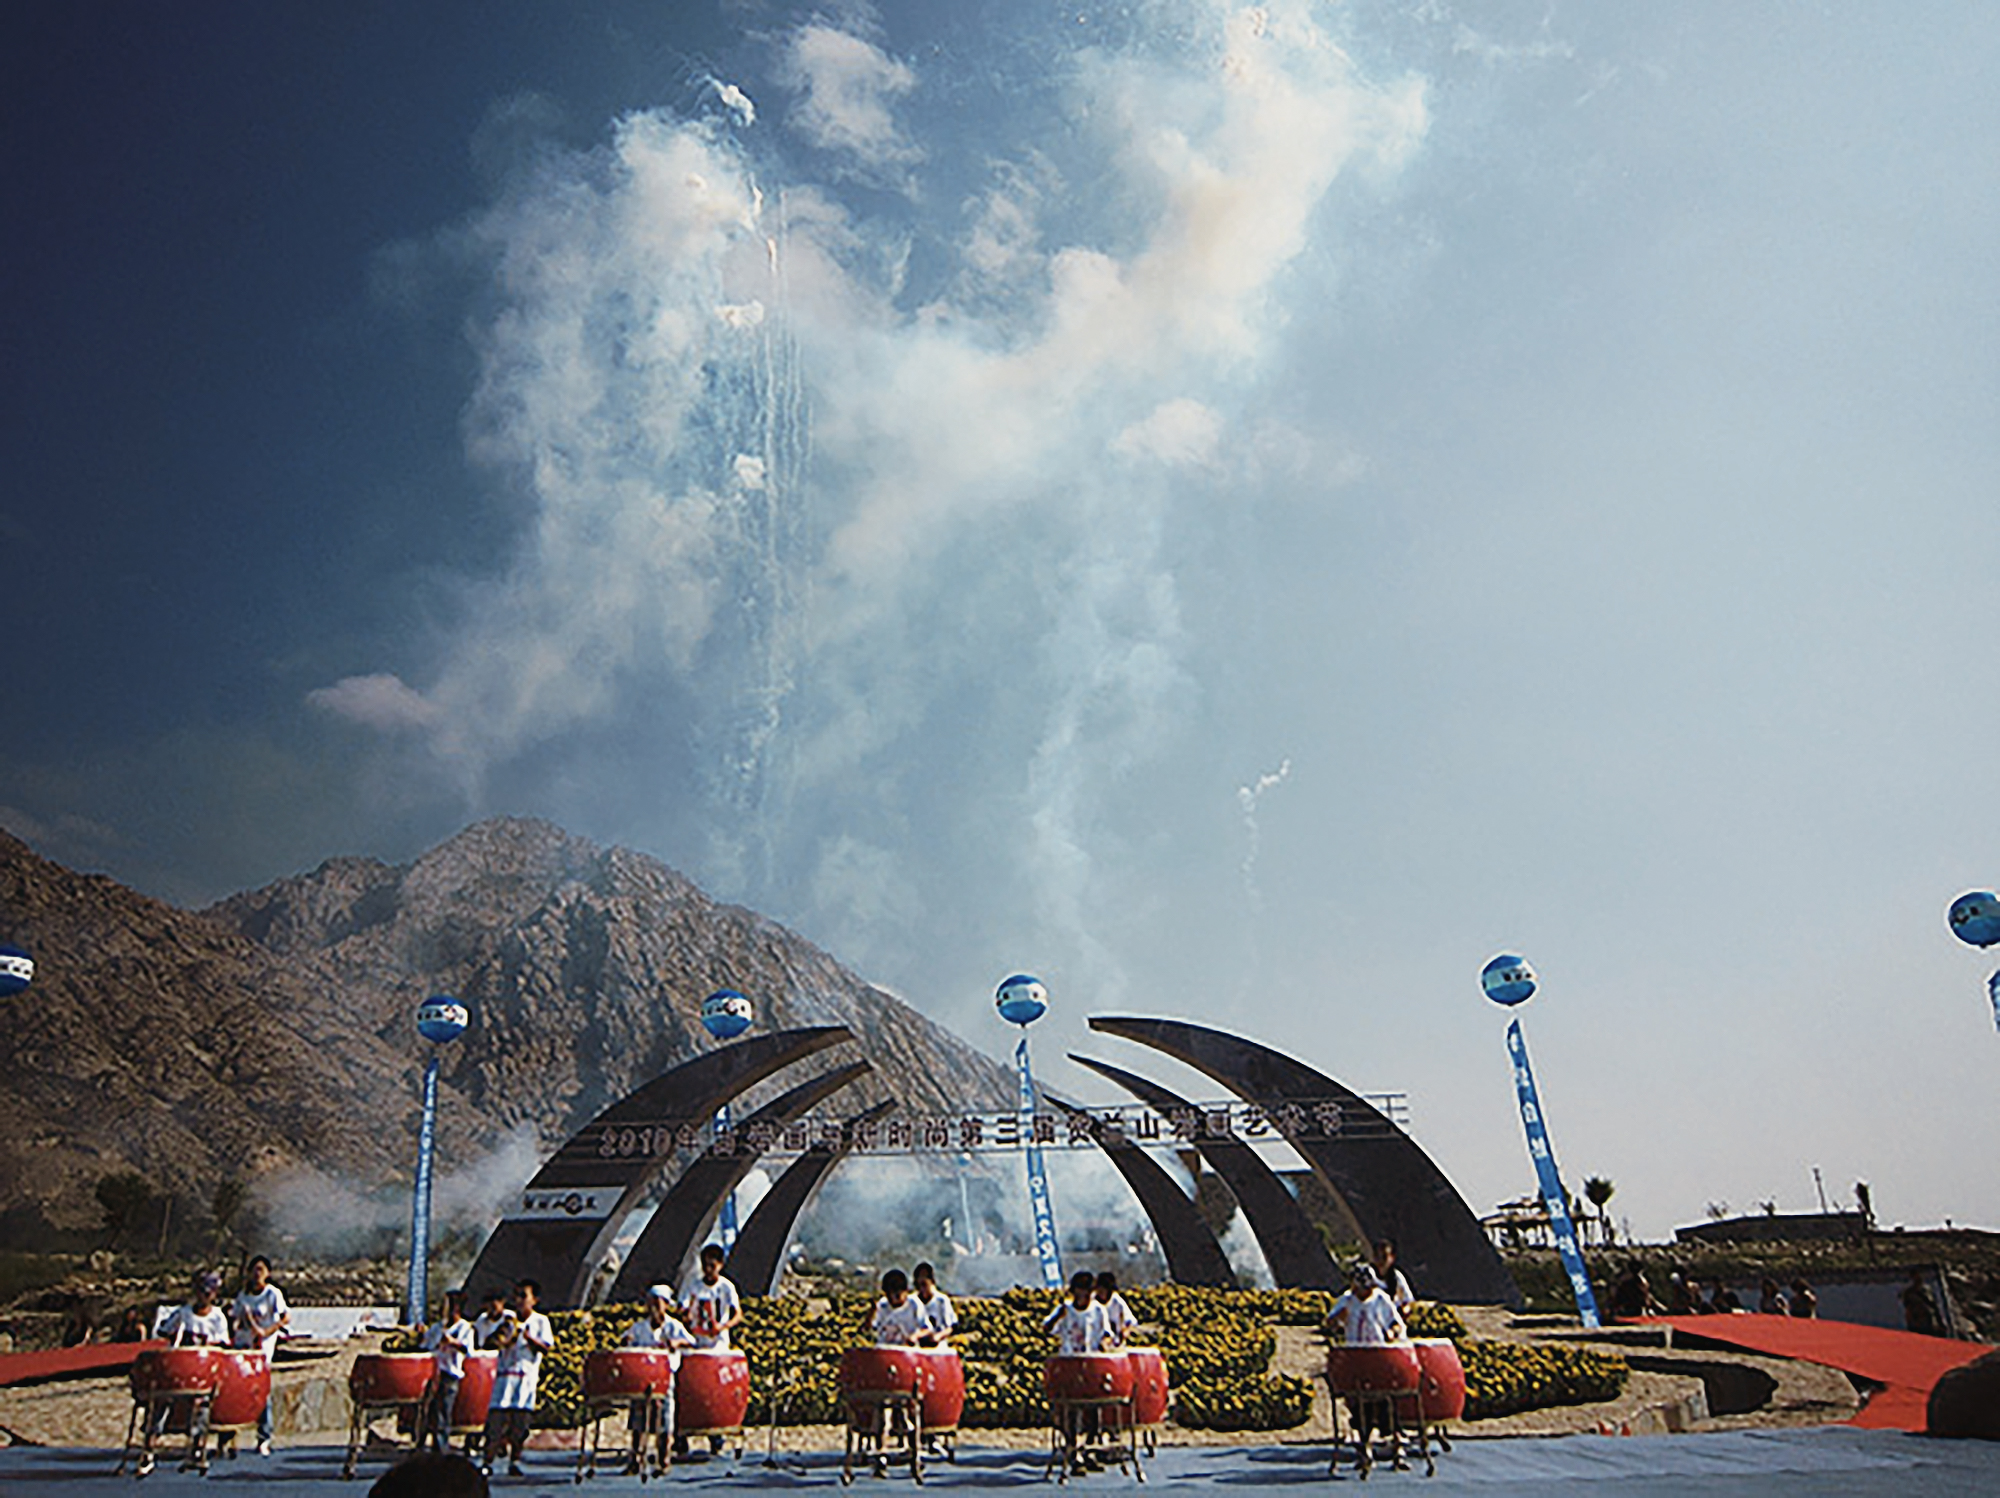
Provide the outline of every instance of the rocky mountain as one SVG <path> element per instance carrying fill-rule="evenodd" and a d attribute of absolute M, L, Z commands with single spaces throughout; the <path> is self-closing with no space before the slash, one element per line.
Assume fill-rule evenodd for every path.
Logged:
<path fill-rule="evenodd" d="M 542 822 L 506 819 L 475 825 L 406 866 L 349 857 L 192 913 L 52 863 L 0 832 L 0 935 L 35 952 L 38 977 L 0 1031 L 0 1242 L 20 1243 L 47 1229 L 90 1230 L 100 1220 L 94 1186 L 106 1174 L 129 1168 L 198 1203 L 224 1178 L 258 1181 L 310 1169 L 343 1181 L 386 1186 L 409 1178 L 418 1076 L 427 1048 L 413 1034 L 414 1005 L 437 991 L 461 996 L 475 1016 L 471 1031 L 444 1051 L 439 1168 L 463 1169 L 525 1129 L 547 1149 L 634 1086 L 714 1043 L 698 1023 L 701 999 L 724 985 L 752 995 L 761 1027 L 845 1023 L 878 1073 L 835 1099 L 842 1112 L 892 1095 L 917 1112 L 1007 1106 L 1012 1080 L 1005 1068 L 755 911 L 716 903 L 666 865 L 625 849 L 602 847 Z"/>

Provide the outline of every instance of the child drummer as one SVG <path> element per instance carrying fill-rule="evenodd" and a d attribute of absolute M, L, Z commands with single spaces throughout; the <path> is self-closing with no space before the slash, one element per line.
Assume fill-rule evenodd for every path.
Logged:
<path fill-rule="evenodd" d="M 935 1268 L 928 1262 L 920 1262 L 911 1270 L 912 1297 L 919 1305 L 934 1335 L 934 1345 L 945 1345 L 956 1328 L 957 1318 L 951 1301 L 937 1286 Z"/>
<path fill-rule="evenodd" d="M 1043 1329 L 1056 1335 L 1058 1357 L 1082 1356 L 1111 1350 L 1108 1315 L 1105 1305 L 1096 1298 L 1096 1279 L 1089 1271 L 1080 1271 L 1071 1277 L 1068 1299 L 1056 1307 L 1043 1321 Z M 1085 1445 L 1094 1443 L 1100 1432 L 1099 1410 L 1091 1405 L 1082 1410 L 1083 1428 L 1079 1433 Z M 1072 1467 L 1079 1473 L 1089 1469 L 1094 1460 L 1085 1451 L 1072 1449 Z"/>
<path fill-rule="evenodd" d="M 1102 1271 L 1096 1275 L 1094 1283 L 1094 1299 L 1105 1309 L 1107 1348 L 1121 1348 L 1127 1345 L 1131 1334 L 1139 1325 L 1139 1321 L 1118 1289 L 1116 1275 L 1110 1271 Z"/>
<path fill-rule="evenodd" d="M 698 1274 L 687 1283 L 681 1298 L 683 1316 L 697 1348 L 707 1350 L 729 1350 L 729 1331 L 743 1320 L 740 1296 L 734 1284 L 722 1274 L 727 1254 L 720 1244 L 710 1242 L 700 1250 Z M 709 1437 L 711 1453 L 720 1452 L 723 1442 L 720 1434 Z M 673 1447 L 675 1455 L 686 1455 L 685 1441 L 676 1437 Z"/>
<path fill-rule="evenodd" d="M 624 1336 L 624 1346 L 668 1349 L 670 1371 L 678 1372 L 681 1350 L 697 1345 L 693 1336 L 681 1321 L 672 1315 L 674 1297 L 670 1286 L 657 1284 L 648 1289 L 646 1315 L 633 1323 Z M 669 1465 L 675 1418 L 674 1385 L 671 1376 L 664 1387 L 662 1400 L 651 1406 L 635 1401 L 629 1415 L 632 1447 L 626 1470 L 627 1475 L 642 1472 L 642 1451 L 649 1422 L 657 1418 L 656 1440 L 659 1465 L 663 1468 Z"/>
<path fill-rule="evenodd" d="M 1408 1327 L 1390 1294 L 1382 1286 L 1370 1264 L 1358 1261 L 1349 1272 L 1349 1287 L 1331 1305 L 1324 1326 L 1328 1338 L 1350 1346 L 1381 1346 L 1408 1340 Z M 1365 1465 L 1372 1427 L 1384 1420 L 1391 1404 L 1385 1399 L 1350 1397 L 1347 1404 L 1356 1427 Z M 1397 1470 L 1403 1470 L 1400 1437 L 1393 1438 L 1392 1462 Z"/>
<path fill-rule="evenodd" d="M 207 1270 L 196 1278 L 191 1299 L 166 1316 L 159 1333 L 173 1346 L 227 1346 L 231 1340 L 227 1316 L 217 1303 L 222 1283 L 220 1274 Z M 189 1421 L 189 1448 L 181 1470 L 208 1471 L 205 1451 L 207 1403 L 190 1397 L 158 1405 L 147 1427 L 146 1448 L 138 1460 L 137 1473 L 142 1478 L 152 1471 L 155 1463 L 152 1444 L 163 1431 L 174 1408 L 186 1408 Z"/>

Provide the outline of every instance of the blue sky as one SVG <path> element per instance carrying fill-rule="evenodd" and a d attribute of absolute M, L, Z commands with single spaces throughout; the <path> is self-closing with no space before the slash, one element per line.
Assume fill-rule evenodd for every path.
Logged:
<path fill-rule="evenodd" d="M 1532 1189 L 1483 961 L 1523 950 L 1545 979 L 1525 1022 L 1565 1170 L 1607 1176 L 1642 1234 L 1769 1199 L 1796 1210 L 1865 1178 L 1889 1221 L 2000 1223 L 1994 1036 L 1979 957 L 1946 934 L 1950 897 L 2000 878 L 2000 816 L 1976 767 L 2000 712 L 1976 665 L 1994 626 L 1996 371 L 1996 30 L 1986 6 L 943 3 L 27 6 L 6 55 L 5 401 L 12 713 L 0 765 L 0 820 L 49 855 L 191 905 L 353 852 L 405 859 L 479 816 L 528 813 L 660 856 L 720 896 L 758 906 L 996 1051 L 991 985 L 1022 967 L 1048 980 L 1058 1007 L 1036 1033 L 1051 1081 L 1099 1096 L 1060 1056 L 1090 1012 L 1164 1012 L 1240 1027 L 1365 1089 L 1407 1089 L 1417 1132 L 1478 1208 Z"/>

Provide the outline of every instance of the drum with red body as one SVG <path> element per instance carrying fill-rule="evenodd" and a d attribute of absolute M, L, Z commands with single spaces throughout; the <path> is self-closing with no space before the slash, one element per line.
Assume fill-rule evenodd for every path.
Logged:
<path fill-rule="evenodd" d="M 965 1400 L 965 1383 L 962 1363 L 956 1350 L 949 1347 L 917 1349 L 922 1432 L 927 1434 L 956 1431 L 961 1422 Z"/>
<path fill-rule="evenodd" d="M 839 1391 L 844 1398 L 890 1395 L 913 1395 L 919 1392 L 922 1379 L 917 1348 L 905 1346 L 857 1346 L 843 1350 L 838 1380 Z"/>
<path fill-rule="evenodd" d="M 1327 1374 L 1333 1393 L 1340 1395 L 1365 1395 L 1414 1394 L 1420 1386 L 1420 1367 L 1416 1348 L 1408 1343 L 1385 1345 L 1335 1345 L 1328 1349 Z"/>
<path fill-rule="evenodd" d="M 497 1368 L 497 1352 L 485 1351 L 471 1353 L 465 1358 L 464 1370 L 451 1415 L 451 1425 L 454 1430 L 465 1431 L 482 1428 L 488 1414 Z"/>
<path fill-rule="evenodd" d="M 349 1374 L 350 1396 L 356 1405 L 414 1404 L 422 1399 L 435 1371 L 435 1361 L 429 1352 L 367 1353 L 358 1355 Z"/>
<path fill-rule="evenodd" d="M 217 1355 L 222 1378 L 209 1408 L 208 1423 L 211 1429 L 239 1429 L 254 1425 L 269 1401 L 271 1392 L 271 1369 L 269 1356 L 259 1348 L 223 1351 Z"/>
<path fill-rule="evenodd" d="M 663 1397 L 673 1385 L 673 1355 L 670 1349 L 654 1347 L 620 1347 L 588 1351 L 584 1359 L 583 1378 L 585 1397 L 590 1400 L 641 1400 L 651 1397 Z"/>
<path fill-rule="evenodd" d="M 750 1391 L 747 1356 L 736 1350 L 698 1349 L 683 1353 L 675 1383 L 677 1402 L 676 1430 L 683 1436 L 740 1432 L 747 1417 Z"/>
<path fill-rule="evenodd" d="M 1131 1361 L 1123 1351 L 1054 1356 L 1045 1362 L 1044 1392 L 1052 1403 L 1123 1403 L 1132 1400 L 1134 1389 L 1134 1373 Z"/>
<path fill-rule="evenodd" d="M 1417 1394 L 1398 1400 L 1397 1419 L 1410 1423 L 1417 1421 L 1420 1401 L 1423 1421 L 1433 1424 L 1462 1418 L 1466 1400 L 1466 1375 L 1455 1344 L 1449 1339 L 1415 1339 L 1412 1343 L 1418 1357 L 1420 1384 Z"/>
<path fill-rule="evenodd" d="M 1170 1394 L 1166 1361 L 1158 1348 L 1137 1346 L 1127 1348 L 1126 1352 L 1133 1371 L 1133 1424 L 1143 1427 L 1157 1426 L 1166 1423 L 1169 1409 Z"/>
<path fill-rule="evenodd" d="M 134 1399 L 192 1396 L 214 1392 L 222 1382 L 224 1349 L 201 1346 L 157 1348 L 140 1353 L 134 1361 L 129 1377 Z"/>

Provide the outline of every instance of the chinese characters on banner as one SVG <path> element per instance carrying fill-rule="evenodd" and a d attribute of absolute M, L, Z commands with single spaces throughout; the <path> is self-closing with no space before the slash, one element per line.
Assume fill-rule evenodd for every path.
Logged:
<path fill-rule="evenodd" d="M 1518 1019 L 1508 1026 L 1507 1040 L 1528 1147 L 1536 1168 L 1541 1196 L 1551 1224 L 1564 1271 L 1570 1282 L 1583 1328 L 1598 1329 L 1600 1322 L 1593 1290 L 1583 1260 L 1542 1113 Z"/>

